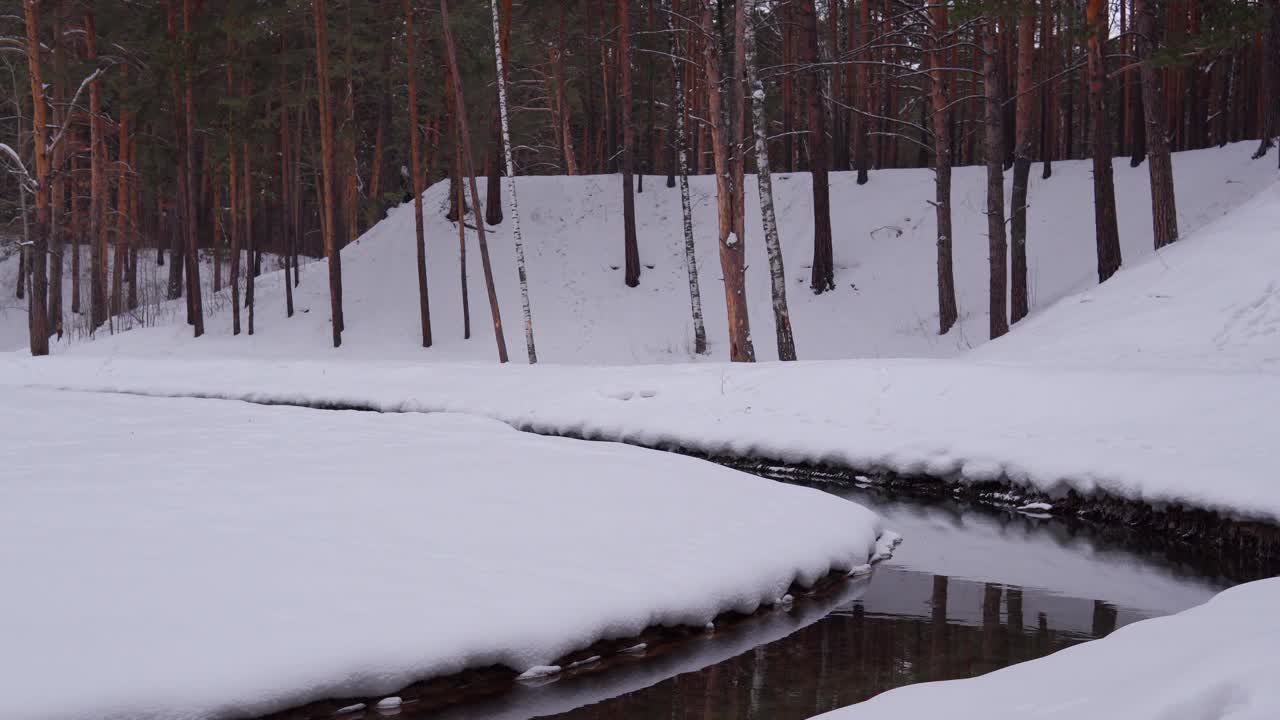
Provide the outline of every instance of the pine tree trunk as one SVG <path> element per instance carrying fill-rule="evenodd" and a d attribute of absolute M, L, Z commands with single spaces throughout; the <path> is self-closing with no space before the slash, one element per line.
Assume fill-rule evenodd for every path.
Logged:
<path fill-rule="evenodd" d="M 255 334 L 255 293 L 256 277 L 258 273 L 257 248 L 253 227 L 253 199 L 251 161 L 249 142 L 244 142 L 242 146 L 242 178 L 243 190 L 244 239 L 246 247 L 245 302 L 247 310 L 247 334 L 251 336 Z M 247 75 L 241 75 L 242 97 L 249 97 L 247 86 Z"/>
<path fill-rule="evenodd" d="M 1041 77 L 1043 84 L 1041 88 L 1042 99 L 1041 110 L 1041 141 L 1042 179 L 1049 179 L 1052 175 L 1052 161 L 1057 148 L 1056 137 L 1057 122 L 1054 113 L 1057 83 L 1055 77 L 1058 67 L 1056 51 L 1054 44 L 1054 16 L 1052 3 L 1048 0 L 1042 0 L 1042 23 L 1041 27 L 1042 47 Z"/>
<path fill-rule="evenodd" d="M 341 334 L 344 328 L 342 304 L 342 294 L 340 257 L 335 238 L 334 187 L 335 183 L 333 122 L 328 59 L 326 0 L 313 0 L 313 19 L 316 43 L 317 83 L 319 89 L 322 167 L 321 203 L 323 216 L 322 231 L 324 253 L 329 265 L 328 269 L 331 306 L 331 321 L 334 348 L 341 347 Z"/>
<path fill-rule="evenodd" d="M 1138 30 L 1137 49 L 1141 75 L 1141 88 L 1148 149 L 1148 162 L 1152 208 L 1154 247 L 1158 249 L 1175 241 L 1178 237 L 1175 196 L 1169 142 L 1158 108 L 1161 92 L 1158 68 L 1153 65 L 1153 56 L 1157 46 L 1157 32 L 1155 10 L 1151 0 L 1134 0 L 1134 12 Z"/>
<path fill-rule="evenodd" d="M 71 218 L 71 238 L 72 242 L 71 277 L 72 282 L 71 293 L 71 313 L 76 314 L 81 313 L 81 252 L 80 247 L 82 234 L 84 230 L 85 220 L 81 201 L 82 169 L 82 164 L 78 157 L 73 157 L 71 161 L 73 170 L 72 174 L 69 180 L 70 189 L 68 201 Z M 158 253 L 158 257 L 163 257 L 163 253 Z"/>
<path fill-rule="evenodd" d="M 411 152 L 411 170 L 415 224 L 416 264 L 418 282 L 421 337 L 423 347 L 429 347 L 433 344 L 430 317 L 422 195 L 424 191 L 422 187 L 420 133 L 418 109 L 416 43 L 412 0 L 404 0 L 403 7 L 406 30 L 406 54 L 408 79 L 409 128 Z"/>
<path fill-rule="evenodd" d="M 186 64 L 184 71 L 184 117 L 185 125 L 184 160 L 183 165 L 186 187 L 184 221 L 186 232 L 186 265 L 188 304 L 194 337 L 201 337 L 204 332 L 197 232 L 195 169 L 194 149 L 196 140 L 194 125 L 195 119 L 192 68 L 197 57 L 192 14 L 192 0 L 183 0 L 183 29 Z"/>
<path fill-rule="evenodd" d="M 104 269 L 107 228 L 106 213 L 105 171 L 107 163 L 102 115 L 101 82 L 96 78 L 89 83 L 89 101 L 91 144 L 90 227 L 91 257 L 90 268 L 90 334 L 107 320 L 107 304 Z M 91 5 L 85 12 L 86 59 L 93 65 L 97 65 L 97 42 L 94 12 Z"/>
<path fill-rule="evenodd" d="M 47 331 L 61 338 L 64 330 L 63 319 L 63 284 L 65 223 L 67 219 L 66 191 L 69 184 L 65 178 L 66 172 L 72 168 L 67 161 L 66 145 L 71 141 L 68 137 L 53 148 L 52 166 L 61 169 L 52 184 L 51 219 L 47 230 L 50 246 L 50 265 L 48 272 Z M 56 0 L 54 7 L 55 16 L 53 50 L 54 73 L 59 78 L 66 77 L 66 54 L 64 47 L 65 6 L 62 0 Z M 63 109 L 65 101 L 65 91 L 62 83 L 55 83 L 55 106 Z M 69 111 L 55 111 L 55 124 L 66 124 L 69 118 Z"/>
<path fill-rule="evenodd" d="M 866 184 L 869 179 L 868 173 L 870 140 L 869 133 L 874 124 L 869 116 L 871 107 L 869 66 L 864 62 L 859 62 L 856 67 L 857 98 L 856 103 L 857 111 L 854 115 L 853 128 L 854 142 L 853 161 L 857 174 L 856 181 L 858 185 Z M 858 0 L 859 8 L 858 14 L 859 44 L 865 54 L 871 44 L 872 28 L 869 0 Z"/>
<path fill-rule="evenodd" d="M 1266 0 L 1267 29 L 1264 34 L 1262 60 L 1260 69 L 1259 100 L 1262 115 L 1259 147 L 1254 154 L 1254 159 L 1262 158 L 1274 143 L 1274 139 L 1280 131 L 1280 111 L 1276 107 L 1280 100 L 1280 0 Z"/>
<path fill-rule="evenodd" d="M 296 240 L 297 226 L 291 222 L 291 208 L 294 189 L 291 182 L 290 171 L 292 155 L 290 133 L 289 113 L 286 101 L 287 92 L 286 73 L 282 72 L 280 86 L 280 168 L 279 224 L 283 240 L 284 279 L 286 306 L 286 318 L 292 318 L 294 310 L 292 267 L 293 251 Z M 281 46 L 281 57 L 285 55 L 287 48 L 282 37 Z M 371 206 L 376 204 L 377 193 L 370 193 L 374 201 Z"/>
<path fill-rule="evenodd" d="M 735 45 L 734 75 L 725 82 L 720 73 L 721 54 L 719 37 L 714 30 L 710 0 L 703 0 L 704 66 L 708 95 L 708 120 L 710 124 L 716 176 L 719 235 L 719 253 L 725 289 L 731 362 L 751 362 L 755 360 L 745 295 L 744 237 L 740 220 L 739 197 L 742 192 L 740 167 L 734 167 L 742 162 L 740 144 L 734 139 L 741 136 L 743 102 L 741 77 L 745 59 L 745 48 L 742 42 L 745 25 L 744 2 L 735 9 L 734 33 Z M 724 97 L 728 99 L 729 108 L 725 108 Z"/>
<path fill-rule="evenodd" d="M 229 282 L 231 287 L 233 331 L 233 335 L 240 335 L 241 329 L 239 278 L 241 261 L 241 224 L 239 214 L 241 195 L 239 191 L 238 150 L 238 131 L 240 120 L 236 111 L 231 110 L 228 120 L 228 161 L 229 205 L 230 249 Z M 226 94 L 228 98 L 235 98 L 235 90 L 234 63 L 228 62 L 226 72 L 227 85 Z M 228 59 L 236 57 L 230 34 L 228 34 Z"/>
<path fill-rule="evenodd" d="M 31 240 L 30 257 L 32 290 L 29 300 L 29 345 L 32 356 L 43 356 L 49 353 L 47 262 L 47 237 L 52 220 L 50 206 L 50 166 L 47 148 L 47 107 L 40 54 L 41 43 L 39 33 L 40 26 L 38 0 L 24 0 L 24 9 L 26 28 L 26 55 L 33 102 L 33 133 L 35 165 L 36 228 Z M 26 273 L 19 271 L 19 283 L 23 282 Z"/>
<path fill-rule="evenodd" d="M 801 17 L 801 35 L 799 61 L 805 72 L 808 115 L 809 168 L 811 172 L 814 221 L 814 251 L 812 267 L 811 289 L 816 294 L 835 289 L 828 173 L 825 107 L 821 93 L 822 70 L 818 65 L 818 21 L 815 0 L 803 0 L 799 6 Z"/>
<path fill-rule="evenodd" d="M 931 31 L 929 59 L 930 65 L 930 92 L 933 125 L 935 181 L 935 206 L 937 237 L 937 281 L 939 305 L 939 335 L 946 335 L 958 318 L 952 256 L 952 224 L 951 201 L 952 149 L 950 121 L 950 89 L 948 75 L 945 65 L 946 51 L 944 47 L 949 36 L 947 4 L 939 2 L 930 6 Z"/>
<path fill-rule="evenodd" d="M 129 245 L 129 254 L 127 288 L 127 307 L 130 312 L 138 308 L 137 281 L 137 259 L 139 246 L 143 240 L 142 229 L 140 225 L 139 199 L 138 158 L 138 142 L 133 142 L 130 147 L 130 166 L 135 171 L 130 180 L 129 205 L 129 213 L 130 223 L 135 233 Z"/>
<path fill-rule="evenodd" d="M 994 339 L 1008 332 L 1006 307 L 1007 247 L 1004 223 L 1003 140 L 1002 84 L 998 67 L 999 62 L 995 23 L 988 19 L 983 30 L 983 58 L 985 102 L 985 148 L 987 179 L 987 219 L 989 242 L 989 324 L 990 338 Z"/>
<path fill-rule="evenodd" d="M 463 315 L 464 339 L 469 339 L 471 335 L 469 308 L 469 297 L 467 273 L 467 256 L 464 213 L 460 212 L 455 220 L 458 230 L 462 309 Z M 456 118 L 450 118 L 454 145 L 452 181 L 450 185 L 451 194 L 455 208 L 464 208 L 462 173 L 461 144 Z M 447 95 L 452 96 L 452 80 L 446 76 Z M 449 102 L 454 102 L 450 97 Z"/>
<path fill-rule="evenodd" d="M 127 249 L 129 242 L 128 211 L 128 194 L 130 169 L 128 161 L 130 152 L 132 113 L 128 108 L 121 110 L 118 128 L 117 212 L 117 225 L 111 274 L 110 314 L 117 317 L 122 311 L 123 303 L 123 267 L 127 261 Z"/>
<path fill-rule="evenodd" d="M 681 63 L 685 60 L 675 28 L 672 13 L 668 13 L 668 34 L 672 59 L 675 108 L 673 115 L 675 124 L 674 140 L 677 150 L 677 167 L 685 244 L 685 260 L 690 293 L 691 311 L 694 332 L 695 354 L 704 356 L 708 351 L 701 301 L 689 184 L 688 140 L 686 131 L 687 113 L 685 89 L 682 82 L 683 70 Z"/>
<path fill-rule="evenodd" d="M 1089 30 L 1088 39 L 1088 57 L 1091 121 L 1093 132 L 1093 154 L 1095 226 L 1096 235 L 1099 283 L 1108 279 L 1121 266 L 1121 252 L 1118 233 L 1107 103 L 1107 73 L 1101 44 L 1109 37 L 1107 30 L 1108 21 L 1105 0 L 1087 0 L 1086 19 Z"/>
<path fill-rule="evenodd" d="M 447 0 L 440 0 L 441 24 L 445 41 L 448 69 L 452 79 L 456 120 L 462 142 L 462 153 L 473 206 L 478 209 L 480 205 L 479 194 L 472 158 L 470 135 L 460 73 L 457 62 L 457 55 L 450 23 Z M 480 221 L 478 210 L 476 230 L 491 313 L 499 359 L 501 363 L 508 362 L 508 357 L 500 311 L 486 239 L 485 223 Z"/>
<path fill-rule="evenodd" d="M 630 19 L 630 0 L 616 0 L 619 43 L 621 118 L 623 136 L 622 163 L 625 284 L 629 287 L 638 287 L 641 272 L 636 231 L 634 188 L 634 132 L 632 116 L 632 89 Z"/>
<path fill-rule="evenodd" d="M 772 298 L 778 355 L 780 361 L 796 360 L 796 353 L 786 296 L 786 277 L 775 212 L 767 143 L 767 120 L 765 106 L 766 97 L 763 83 L 759 80 L 756 63 L 755 29 L 752 22 L 748 20 L 745 31 L 747 88 L 751 92 L 758 186 L 764 237 L 769 260 Z M 759 0 L 752 0 L 753 16 Z"/>
<path fill-rule="evenodd" d="M 1032 120 L 1034 96 L 1033 62 L 1035 37 L 1035 0 L 1022 0 L 1022 13 L 1019 19 L 1018 36 L 1014 163 L 1011 204 L 1011 233 L 1010 322 L 1015 323 L 1027 315 L 1028 308 L 1027 267 L 1026 244 L 1028 184 L 1032 159 Z"/>
<path fill-rule="evenodd" d="M 184 140 L 182 114 L 184 106 L 177 66 L 170 66 L 168 76 L 172 98 L 172 119 L 177 170 L 177 191 L 172 203 L 167 204 L 166 231 L 169 247 L 169 270 L 167 298 L 173 300 L 183 296 L 183 284 L 185 277 L 184 242 L 182 233 L 181 214 L 186 212 L 184 198 L 186 178 L 181 166 L 185 156 L 181 150 Z M 172 0 L 165 0 L 166 22 L 166 38 L 172 46 L 177 47 L 179 41 L 177 33 L 177 14 Z M 190 308 L 188 303 L 187 318 L 190 324 Z"/>
<path fill-rule="evenodd" d="M 532 365 L 537 362 L 528 285 L 526 264 L 520 222 L 513 156 L 510 135 L 506 87 L 507 77 L 506 57 L 507 53 L 506 31 L 511 20 L 509 0 L 504 0 L 505 14 L 500 24 L 497 0 L 490 0 L 495 47 L 496 80 L 498 93 L 502 148 L 509 189 L 512 218 L 512 230 L 521 295 L 528 363 Z"/>

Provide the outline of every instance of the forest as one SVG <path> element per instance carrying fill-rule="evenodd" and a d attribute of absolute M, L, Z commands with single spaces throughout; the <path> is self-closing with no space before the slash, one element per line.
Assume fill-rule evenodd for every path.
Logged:
<path fill-rule="evenodd" d="M 754 360 L 749 321 L 742 298 L 745 174 L 757 174 L 770 267 L 779 359 L 794 359 L 769 173 L 809 172 L 814 216 L 809 292 L 833 289 L 830 171 L 855 171 L 860 185 L 891 168 L 929 167 L 936 173 L 937 333 L 946 334 L 956 320 L 951 229 L 953 166 L 986 166 L 992 338 L 1027 315 L 1027 182 L 1032 170 L 1049 179 L 1055 161 L 1092 157 L 1098 281 L 1105 281 L 1121 264 L 1111 167 L 1116 156 L 1149 168 L 1155 247 L 1179 238 L 1170 153 L 1253 139 L 1260 159 L 1274 143 L 1280 99 L 1280 15 L 1276 0 L 1040 0 L 925 2 L 894 0 L 467 0 L 105 0 L 9 0 L 0 16 L 0 54 L 7 100 L 0 124 L 0 222 L 23 266 L 10 292 L 28 303 L 31 353 L 39 355 L 72 324 L 91 334 L 121 314 L 138 313 L 138 263 L 167 266 L 166 299 L 186 298 L 186 319 L 196 337 L 205 332 L 200 283 L 230 289 L 234 332 L 254 333 L 255 281 L 267 253 L 293 278 L 283 284 L 290 316 L 300 258 L 327 258 L 333 345 L 340 346 L 344 329 L 341 250 L 400 203 L 416 199 L 421 342 L 433 343 L 421 201 L 424 187 L 447 177 L 460 233 L 475 233 L 501 359 L 508 358 L 485 239 L 485 228 L 514 222 L 527 358 L 537 360 L 514 187 L 505 196 L 503 176 L 620 174 L 624 213 L 622 247 L 626 286 L 644 283 L 636 245 L 634 196 L 656 182 L 687 191 L 687 176 L 714 174 L 732 360 Z M 702 338 L 697 275 L 690 261 L 692 321 Z M 1008 208 L 1002 191 L 1005 173 L 1013 174 Z M 465 222 L 471 207 L 484 207 L 484 218 Z M 685 222 L 690 259 L 694 235 Z"/>

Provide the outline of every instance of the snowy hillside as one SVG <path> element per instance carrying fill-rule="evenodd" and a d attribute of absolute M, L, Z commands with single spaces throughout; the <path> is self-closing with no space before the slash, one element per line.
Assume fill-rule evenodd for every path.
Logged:
<path fill-rule="evenodd" d="M 775 185 L 797 347 L 801 359 L 908 356 L 949 358 L 986 340 L 987 258 L 983 168 L 957 168 L 954 187 L 955 261 L 960 322 L 948 336 L 937 337 L 932 171 L 921 169 L 881 171 L 860 188 L 848 172 L 832 175 L 837 290 L 817 297 L 808 290 L 812 219 L 808 175 L 778 175 Z M 678 192 L 651 176 L 637 199 L 639 246 L 644 269 L 638 289 L 622 285 L 621 194 L 617 176 L 521 178 L 518 182 L 540 359 L 547 362 L 620 364 L 684 361 L 693 358 Z M 403 204 L 343 253 L 347 329 L 341 355 L 369 359 L 493 360 L 496 356 L 474 233 L 468 232 L 468 267 L 473 335 L 462 340 L 457 227 L 443 218 L 448 186 L 438 183 L 426 192 L 428 260 L 436 346 L 425 351 L 418 347 L 412 206 Z M 322 263 L 304 268 L 297 317 L 286 321 L 279 275 L 261 278 L 257 337 L 231 338 L 227 305 L 208 323 L 209 336 L 194 344 L 182 322 L 82 344 L 76 350 L 98 353 L 210 353 L 300 357 L 330 351 L 328 298 Z M 1057 163 L 1050 181 L 1033 172 L 1029 216 L 1029 280 L 1033 312 L 1095 282 L 1091 175 L 1088 161 Z M 1251 197 L 1276 179 L 1271 163 L 1250 161 L 1251 144 L 1175 154 L 1179 217 L 1184 234 L 1210 222 Z M 711 177 L 691 178 L 705 312 L 712 356 L 726 358 L 724 302 L 715 240 L 714 189 Z M 1152 252 L 1147 170 L 1116 162 L 1120 231 L 1127 266 Z M 775 359 L 766 262 L 753 187 L 747 203 L 748 288 L 757 354 L 762 359 Z M 521 361 L 519 298 L 509 220 L 494 230 L 490 240 L 508 342 L 514 361 Z M 0 348 L 23 347 L 26 320 L 5 312 Z M 0 269 L 0 282 L 7 288 L 14 270 L 7 264 Z"/>
<path fill-rule="evenodd" d="M 971 359 L 1031 361 L 1040 364 L 1067 364 L 1099 367 L 1213 369 L 1280 372 L 1280 276 L 1280 184 L 1273 184 L 1241 207 L 1151 258 L 1124 268 L 1108 282 L 1069 297 L 1030 319 L 1015 332 L 973 351 Z"/>

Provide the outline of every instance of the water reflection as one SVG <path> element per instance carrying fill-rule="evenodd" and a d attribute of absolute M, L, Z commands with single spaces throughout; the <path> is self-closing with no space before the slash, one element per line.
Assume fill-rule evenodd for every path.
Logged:
<path fill-rule="evenodd" d="M 797 720 L 860 701 L 892 688 L 918 682 L 972 677 L 1107 634 L 1131 622 L 1197 605 L 1226 584 L 1165 560 L 1109 546 L 1086 532 L 1060 523 L 1005 513 L 984 513 L 940 503 L 900 502 L 855 489 L 839 493 L 876 509 L 907 539 L 893 560 L 879 566 L 870 580 L 853 581 L 832 597 L 798 602 L 790 612 L 776 611 L 709 636 L 619 663 L 602 672 L 569 677 L 539 688 L 522 687 L 502 697 L 441 712 L 423 713 L 406 704 L 399 717 L 453 720 L 521 720 L 538 717 L 578 720 L 628 718 L 686 720 Z"/>

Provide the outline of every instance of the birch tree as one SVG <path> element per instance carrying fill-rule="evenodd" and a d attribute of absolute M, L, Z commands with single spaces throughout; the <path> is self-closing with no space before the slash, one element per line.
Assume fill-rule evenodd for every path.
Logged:
<path fill-rule="evenodd" d="M 682 79 L 685 73 L 680 63 L 688 60 L 681 55 L 681 48 L 674 24 L 674 10 L 669 8 L 667 18 L 674 83 L 675 111 L 675 138 L 685 246 L 685 261 L 689 286 L 692 319 L 694 332 L 695 354 L 702 355 L 708 353 L 701 301 L 688 176 L 689 172 L 687 126 L 688 109 L 685 101 L 686 95 Z"/>
<path fill-rule="evenodd" d="M 503 44 L 501 35 L 497 0 L 490 0 L 491 6 L 497 78 L 502 145 L 512 217 L 512 230 L 522 302 L 522 308 L 528 359 L 530 364 L 536 364 L 537 360 L 527 277 L 527 269 L 522 239 L 509 124 L 506 85 L 507 75 L 502 48 Z M 504 22 L 510 23 L 509 15 Z"/>
<path fill-rule="evenodd" d="M 745 29 L 745 57 L 748 89 L 751 94 L 753 116 L 755 157 L 757 167 L 758 187 L 764 236 L 770 269 L 772 303 L 779 360 L 786 361 L 797 360 L 786 297 L 786 278 L 775 212 L 767 140 L 767 118 L 765 110 L 766 95 L 763 84 L 758 77 L 754 23 L 748 18 Z M 752 0 L 752 15 L 758 6 L 759 0 Z"/>

